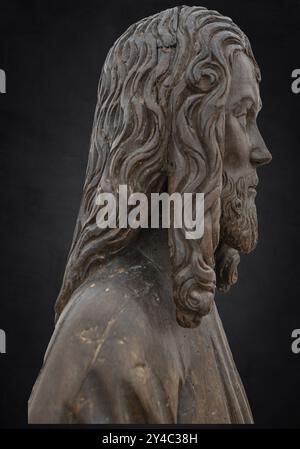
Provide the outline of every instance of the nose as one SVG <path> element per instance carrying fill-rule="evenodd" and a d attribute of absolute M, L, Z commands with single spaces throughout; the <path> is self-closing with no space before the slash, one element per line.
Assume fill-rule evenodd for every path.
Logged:
<path fill-rule="evenodd" d="M 250 155 L 251 163 L 256 167 L 260 166 L 265 165 L 271 162 L 272 158 L 272 156 L 270 152 L 267 148 L 265 143 L 259 131 L 257 129 L 257 135 L 255 140 L 255 144 L 253 147 Z"/>

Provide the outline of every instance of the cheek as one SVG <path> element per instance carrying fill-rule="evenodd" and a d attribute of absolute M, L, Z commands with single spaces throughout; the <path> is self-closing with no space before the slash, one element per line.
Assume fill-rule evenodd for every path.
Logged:
<path fill-rule="evenodd" d="M 250 144 L 247 132 L 243 127 L 237 117 L 230 116 L 230 115 L 226 117 L 225 130 L 225 148 L 224 163 L 224 167 L 230 170 L 242 169 L 244 167 L 248 166 L 250 159 Z"/>

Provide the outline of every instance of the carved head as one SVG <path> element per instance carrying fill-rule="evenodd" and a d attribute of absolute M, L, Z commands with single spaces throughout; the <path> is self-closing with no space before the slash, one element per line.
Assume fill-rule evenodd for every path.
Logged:
<path fill-rule="evenodd" d="M 186 240 L 185 229 L 169 228 L 170 257 L 173 269 L 173 293 L 178 323 L 185 327 L 195 327 L 200 323 L 201 317 L 209 313 L 217 286 L 224 292 L 237 280 L 238 251 L 249 252 L 255 247 L 257 239 L 257 222 L 255 200 L 257 181 L 257 167 L 270 161 L 271 157 L 257 128 L 256 118 L 261 105 L 259 90 L 260 73 L 247 38 L 231 19 L 204 8 L 183 6 L 167 10 L 134 24 L 116 42 L 109 52 L 101 74 L 88 163 L 82 201 L 61 291 L 56 304 L 57 317 L 74 291 L 86 277 L 91 268 L 105 264 L 109 258 L 126 249 L 138 233 L 139 229 L 100 229 L 96 224 L 97 206 L 94 199 L 100 191 L 116 193 L 119 185 L 127 184 L 129 193 L 142 192 L 148 195 L 165 189 L 169 192 L 203 192 L 205 209 L 204 234 L 200 240 Z"/>

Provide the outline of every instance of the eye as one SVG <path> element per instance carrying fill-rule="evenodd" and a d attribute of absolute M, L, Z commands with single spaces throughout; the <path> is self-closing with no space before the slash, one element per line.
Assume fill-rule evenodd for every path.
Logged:
<path fill-rule="evenodd" d="M 245 113 L 237 115 L 236 117 L 237 117 L 242 127 L 245 128 L 247 127 L 247 119 L 248 115 L 246 111 Z"/>
<path fill-rule="evenodd" d="M 236 115 L 241 125 L 245 130 L 250 126 L 252 121 L 255 120 L 255 114 L 253 108 L 249 107 L 251 108 L 242 111 L 237 114 Z"/>
<path fill-rule="evenodd" d="M 233 113 L 236 118 L 239 122 L 240 125 L 243 129 L 246 132 L 251 125 L 253 121 L 255 121 L 256 114 L 255 111 L 256 111 L 255 106 L 253 102 L 249 100 L 245 100 L 238 103 L 233 110 Z"/>

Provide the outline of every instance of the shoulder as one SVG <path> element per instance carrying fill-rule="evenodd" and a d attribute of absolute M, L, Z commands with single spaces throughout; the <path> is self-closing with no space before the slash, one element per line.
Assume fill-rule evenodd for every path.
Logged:
<path fill-rule="evenodd" d="M 139 348 L 151 345 L 158 338 L 167 326 L 168 322 L 175 321 L 175 311 L 170 293 L 169 287 L 163 274 L 146 258 L 135 250 L 124 256 L 116 258 L 104 267 L 95 275 L 89 278 L 74 294 L 59 320 L 55 331 L 57 344 L 59 339 L 65 343 L 76 340 L 80 347 L 76 346 L 76 350 L 86 350 L 86 344 L 91 345 L 93 341 L 98 341 L 102 339 L 102 351 L 114 345 L 123 345 L 122 341 L 130 342 L 131 347 L 137 346 Z"/>
<path fill-rule="evenodd" d="M 80 402 L 82 397 L 92 398 L 99 389 L 101 398 L 108 394 L 108 399 L 103 401 L 103 407 L 115 398 L 115 390 L 127 385 L 126 391 L 134 390 L 143 397 L 145 389 L 151 391 L 153 381 L 159 390 L 161 381 L 156 379 L 155 373 L 167 373 L 170 365 L 170 350 L 173 337 L 169 322 L 175 320 L 168 309 L 161 274 L 140 255 L 132 253 L 125 257 L 120 257 L 110 263 L 95 276 L 91 278 L 76 291 L 58 321 L 46 355 L 45 361 L 31 398 L 31 422 L 35 422 L 35 416 L 45 416 L 46 422 L 55 422 L 62 407 L 66 414 L 63 420 L 74 414 L 74 410 Z M 152 393 L 148 395 L 151 403 Z M 173 358 L 176 351 L 171 351 Z M 47 403 L 47 412 L 44 410 Z M 94 407 L 100 407 L 98 403 Z"/>

